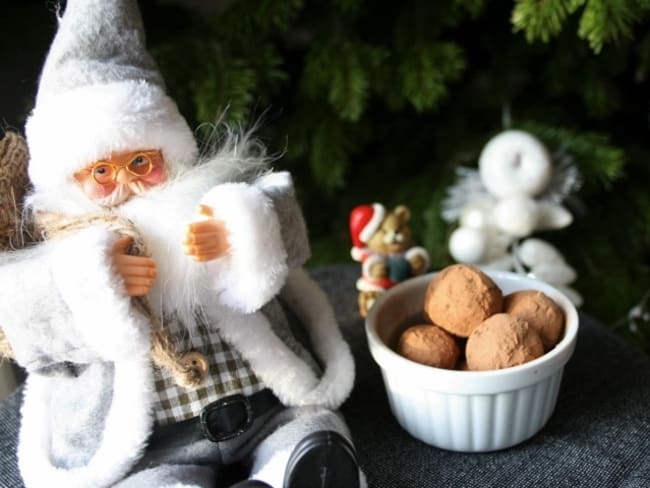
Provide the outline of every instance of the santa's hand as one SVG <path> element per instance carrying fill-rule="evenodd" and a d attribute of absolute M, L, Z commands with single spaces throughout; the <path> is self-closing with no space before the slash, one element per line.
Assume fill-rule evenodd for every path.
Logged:
<path fill-rule="evenodd" d="M 204 216 L 210 218 L 188 225 L 184 241 L 184 252 L 193 259 L 198 262 L 210 261 L 224 256 L 228 251 L 230 246 L 227 237 L 227 232 L 223 222 L 213 218 L 213 212 L 211 208 L 205 205 L 199 205 L 199 213 Z"/>
<path fill-rule="evenodd" d="M 114 244 L 112 249 L 113 263 L 118 274 L 122 279 L 124 283 L 127 295 L 132 296 L 143 296 L 148 294 L 154 283 L 157 275 L 156 264 L 153 259 L 146 257 L 129 255 L 128 251 L 133 242 L 131 237 L 126 236 L 119 239 Z"/>

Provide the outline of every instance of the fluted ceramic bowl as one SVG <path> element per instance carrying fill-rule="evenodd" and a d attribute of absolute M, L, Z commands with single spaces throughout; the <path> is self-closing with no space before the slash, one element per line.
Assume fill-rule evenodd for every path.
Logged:
<path fill-rule="evenodd" d="M 419 364 L 403 357 L 394 351 L 402 330 L 423 320 L 424 293 L 435 272 L 405 281 L 380 296 L 370 310 L 366 322 L 366 333 L 371 354 L 380 367 L 392 413 L 400 425 L 413 436 L 430 445 L 449 450 L 467 452 L 482 452 L 504 449 L 525 441 L 541 430 L 554 411 L 564 368 L 574 351 L 578 332 L 578 313 L 567 297 L 553 287 L 538 280 L 509 272 L 486 271 L 505 295 L 515 291 L 532 289 L 541 291 L 554 300 L 565 313 L 565 334 L 556 346 L 541 357 L 522 365 L 498 370 L 482 371 L 447 370 Z"/>

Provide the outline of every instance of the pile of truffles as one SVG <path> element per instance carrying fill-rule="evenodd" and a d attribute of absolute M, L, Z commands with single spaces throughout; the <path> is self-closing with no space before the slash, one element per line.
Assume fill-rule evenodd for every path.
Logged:
<path fill-rule="evenodd" d="M 424 302 L 424 313 L 432 323 L 415 325 L 408 328 L 401 334 L 397 347 L 398 353 L 414 361 L 439 368 L 469 370 L 488 370 L 505 368 L 525 363 L 543 355 L 558 343 L 564 331 L 564 315 L 562 310 L 555 302 L 540 291 L 532 290 L 517 291 L 504 297 L 500 288 L 485 274 L 476 268 L 465 265 L 453 265 L 444 269 L 432 280 L 427 289 Z"/>

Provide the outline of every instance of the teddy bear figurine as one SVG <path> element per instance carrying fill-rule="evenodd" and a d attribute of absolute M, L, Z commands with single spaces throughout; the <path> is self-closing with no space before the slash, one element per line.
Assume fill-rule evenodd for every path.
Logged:
<path fill-rule="evenodd" d="M 379 295 L 396 284 L 411 277 L 422 274 L 428 269 L 430 262 L 428 252 L 424 248 L 413 244 L 409 223 L 411 215 L 410 211 L 405 205 L 399 205 L 388 213 L 381 203 L 358 205 L 351 211 L 349 221 L 350 233 L 353 243 L 351 255 L 354 260 L 362 264 L 361 277 L 357 280 L 356 287 L 359 292 L 358 305 L 361 316 L 366 317 L 369 310 Z"/>

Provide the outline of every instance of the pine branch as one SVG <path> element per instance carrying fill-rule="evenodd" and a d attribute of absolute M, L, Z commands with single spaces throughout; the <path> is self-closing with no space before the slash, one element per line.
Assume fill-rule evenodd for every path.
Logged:
<path fill-rule="evenodd" d="M 221 59 L 204 72 L 204 76 L 197 79 L 194 86 L 194 100 L 196 108 L 196 114 L 199 121 L 204 122 L 213 122 L 214 118 L 224 113 L 225 121 L 238 122 L 245 120 L 249 114 L 252 99 L 253 99 L 257 80 L 254 72 L 246 60 L 233 58 Z"/>
<path fill-rule="evenodd" d="M 650 3 L 646 0 L 517 0 L 511 15 L 511 21 L 515 32 L 523 31 L 528 42 L 539 40 L 547 42 L 561 31 L 568 17 L 574 13 L 580 8 L 584 7 L 579 23 L 578 36 L 588 42 L 593 52 L 600 53 L 605 43 L 631 37 L 633 24 L 641 20 L 649 7 Z"/>
<path fill-rule="evenodd" d="M 398 70 L 402 94 L 418 112 L 433 108 L 447 95 L 447 84 L 459 78 L 466 65 L 464 55 L 460 47 L 452 43 L 435 43 L 413 47 L 409 52 L 404 54 Z"/>
<path fill-rule="evenodd" d="M 472 17 L 477 17 L 483 12 L 485 5 L 485 0 L 454 0 L 453 3 L 469 12 Z"/>
<path fill-rule="evenodd" d="M 294 173 L 300 173 L 312 181 L 313 191 L 323 196 L 332 196 L 336 190 L 340 190 L 346 181 L 346 174 L 350 165 L 350 155 L 357 150 L 364 143 L 364 139 L 361 135 L 357 124 L 345 123 L 332 110 L 325 100 L 305 100 L 293 116 L 287 129 L 289 136 L 287 143 L 286 157 L 294 166 Z"/>
<path fill-rule="evenodd" d="M 326 94 L 328 101 L 342 120 L 351 121 L 357 121 L 362 115 L 369 97 L 371 77 L 386 55 L 385 49 L 358 42 L 344 41 L 346 42 L 332 42 L 312 48 L 307 57 L 302 80 L 302 88 L 305 94 L 312 98 L 319 98 Z"/>
<path fill-rule="evenodd" d="M 514 27 L 514 32 L 524 31 L 528 43 L 538 40 L 547 42 L 560 32 L 567 17 L 584 4 L 585 0 L 572 0 L 568 1 L 560 0 L 517 0 L 511 16 L 511 21 Z"/>
<path fill-rule="evenodd" d="M 616 1 L 606 0 L 588 0 L 582 16 L 580 22 L 578 33 L 579 37 L 588 41 L 591 47 L 595 53 L 600 53 L 605 42 L 612 41 L 617 41 L 623 37 L 631 37 L 632 25 L 637 19 L 639 7 L 636 1 L 626 1 L 620 0 Z"/>
<path fill-rule="evenodd" d="M 230 2 L 225 10 L 211 16 L 208 20 L 212 27 L 214 34 L 229 39 L 244 42 L 267 36 L 275 31 L 286 31 L 298 17 L 304 7 L 303 0 L 239 0 L 235 2 Z"/>
<path fill-rule="evenodd" d="M 343 43 L 340 47 L 338 62 L 334 62 L 330 66 L 331 73 L 330 88 L 328 95 L 328 100 L 342 120 L 356 121 L 360 118 L 365 108 L 369 93 L 369 75 L 362 62 L 365 49 L 361 46 L 356 46 L 351 43 Z"/>
<path fill-rule="evenodd" d="M 321 124 L 316 128 L 312 140 L 309 161 L 315 177 L 317 181 L 330 191 L 342 187 L 344 180 L 344 174 L 349 162 L 349 158 L 348 154 L 352 144 L 339 121 L 333 118 L 324 118 Z"/>
<path fill-rule="evenodd" d="M 342 12 L 349 13 L 354 13 L 359 12 L 360 8 L 361 8 L 362 0 L 335 0 L 334 3 Z"/>
<path fill-rule="evenodd" d="M 281 30 L 286 30 L 296 18 L 303 6 L 303 0 L 257 0 L 255 3 L 254 15 L 258 25 L 271 25 Z"/>

